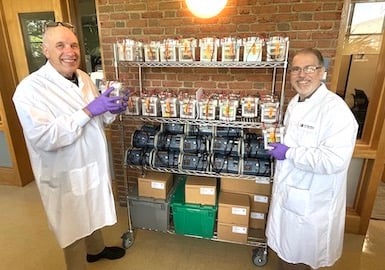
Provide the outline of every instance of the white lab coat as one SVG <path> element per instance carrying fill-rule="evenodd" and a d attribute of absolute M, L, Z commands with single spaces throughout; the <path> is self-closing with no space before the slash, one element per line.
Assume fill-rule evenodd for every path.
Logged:
<path fill-rule="evenodd" d="M 107 144 L 104 132 L 104 123 L 111 123 L 116 117 L 109 112 L 91 119 L 82 109 L 98 95 L 98 91 L 86 73 L 78 70 L 79 87 L 63 77 L 47 62 L 44 66 L 21 81 L 14 94 L 13 99 L 19 119 L 22 125 L 34 175 L 48 219 L 49 224 L 62 248 L 66 247 L 75 241 L 88 235 L 97 229 L 116 223 L 116 214 L 111 184 Z"/>
<path fill-rule="evenodd" d="M 314 269 L 333 265 L 342 254 L 345 218 L 347 178 L 347 172 L 355 145 L 358 126 L 356 120 L 345 102 L 335 94 L 329 91 L 323 83 L 311 97 L 302 102 L 298 102 L 298 94 L 291 100 L 288 106 L 284 121 L 285 130 L 284 142 L 289 148 L 283 161 L 277 161 L 272 192 L 272 198 L 268 218 L 266 232 L 268 245 L 285 261 L 292 263 L 303 263 L 309 265 Z"/>

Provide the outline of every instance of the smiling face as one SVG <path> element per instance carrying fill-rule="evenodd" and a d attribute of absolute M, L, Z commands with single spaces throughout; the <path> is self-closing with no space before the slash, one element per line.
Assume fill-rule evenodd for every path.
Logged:
<path fill-rule="evenodd" d="M 316 55 L 310 52 L 304 52 L 300 52 L 294 56 L 291 66 L 293 71 L 290 74 L 290 81 L 292 86 L 300 96 L 300 100 L 303 100 L 308 97 L 320 86 L 323 76 L 325 69 L 322 64 L 319 60 Z M 304 67 L 316 67 L 312 70 L 313 72 L 306 73 L 305 71 L 309 69 Z M 298 72 L 293 72 L 296 68 Z"/>
<path fill-rule="evenodd" d="M 74 33 L 73 33 L 71 29 L 59 25 L 55 27 L 50 27 L 45 31 L 43 39 L 43 52 L 45 56 L 53 67 L 62 75 L 67 78 L 71 78 L 80 65 L 80 52 L 78 40 Z"/>

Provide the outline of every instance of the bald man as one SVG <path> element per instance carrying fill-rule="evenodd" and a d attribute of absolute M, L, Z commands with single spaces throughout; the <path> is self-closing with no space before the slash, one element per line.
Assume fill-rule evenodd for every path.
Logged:
<path fill-rule="evenodd" d="M 117 114 L 123 112 L 127 105 L 127 97 L 110 97 L 109 95 L 113 88 L 107 90 L 101 95 L 87 74 L 79 69 L 80 57 L 79 43 L 71 24 L 62 22 L 52 22 L 47 24 L 43 39 L 43 52 L 47 59 L 46 64 L 20 82 L 14 94 L 13 100 L 24 134 L 36 183 L 39 190 L 50 228 L 54 233 L 59 244 L 63 251 L 68 270 L 80 270 L 87 269 L 87 262 L 95 262 L 101 259 L 118 259 L 125 255 L 125 250 L 119 247 L 106 247 L 100 229 L 117 222 L 114 200 L 112 192 L 107 143 L 104 131 L 104 125 L 113 122 Z"/>

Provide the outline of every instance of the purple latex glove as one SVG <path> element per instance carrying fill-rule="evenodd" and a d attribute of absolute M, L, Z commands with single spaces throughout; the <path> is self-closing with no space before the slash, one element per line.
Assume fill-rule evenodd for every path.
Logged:
<path fill-rule="evenodd" d="M 110 87 L 98 97 L 91 102 L 85 107 L 90 113 L 92 117 L 102 114 L 108 111 L 113 111 L 121 109 L 121 104 L 120 99 L 122 98 L 118 96 L 110 97 L 110 93 L 115 89 L 112 87 Z"/>
<path fill-rule="evenodd" d="M 286 153 L 289 148 L 289 147 L 283 144 L 279 143 L 272 143 L 268 145 L 274 148 L 270 150 L 269 149 L 268 154 L 269 154 L 274 157 L 274 158 L 278 160 L 282 160 L 286 159 Z"/>
<path fill-rule="evenodd" d="M 118 101 L 120 105 L 120 107 L 118 109 L 114 110 L 110 110 L 110 112 L 114 114 L 118 114 L 125 111 L 127 109 L 129 96 L 130 92 L 128 89 L 127 92 L 126 90 L 122 96 L 120 96 L 120 100 Z"/>

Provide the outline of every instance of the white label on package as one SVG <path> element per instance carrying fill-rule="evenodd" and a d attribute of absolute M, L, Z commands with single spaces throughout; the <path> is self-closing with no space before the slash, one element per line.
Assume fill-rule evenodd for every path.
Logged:
<path fill-rule="evenodd" d="M 257 176 L 255 180 L 255 183 L 258 184 L 270 184 L 270 181 L 268 177 L 259 177 Z"/>
<path fill-rule="evenodd" d="M 159 189 L 164 190 L 165 188 L 165 183 L 159 182 L 151 182 L 151 188 L 155 189 Z"/>
<path fill-rule="evenodd" d="M 215 193 L 215 189 L 213 188 L 201 187 L 200 190 L 200 194 L 203 195 L 214 195 Z"/>
<path fill-rule="evenodd" d="M 267 203 L 268 203 L 268 198 L 267 196 L 255 195 L 254 196 L 254 202 Z"/>
<path fill-rule="evenodd" d="M 264 218 L 264 213 L 252 212 L 250 214 L 250 218 L 252 219 L 256 219 L 263 220 Z"/>
<path fill-rule="evenodd" d="M 239 226 L 232 226 L 232 232 L 234 233 L 243 234 L 247 234 L 247 227 Z"/>
<path fill-rule="evenodd" d="M 247 213 L 247 209 L 245 208 L 236 207 L 232 207 L 232 214 L 235 215 L 240 215 L 245 216 Z"/>

